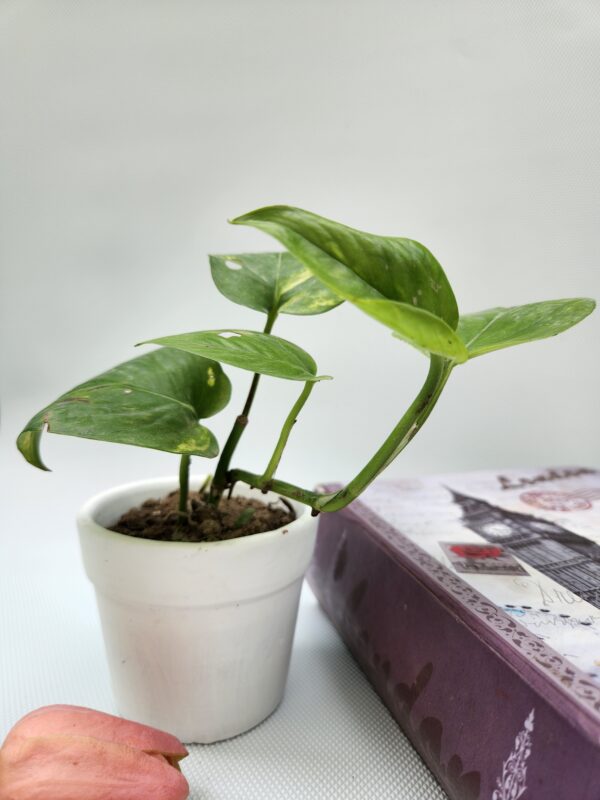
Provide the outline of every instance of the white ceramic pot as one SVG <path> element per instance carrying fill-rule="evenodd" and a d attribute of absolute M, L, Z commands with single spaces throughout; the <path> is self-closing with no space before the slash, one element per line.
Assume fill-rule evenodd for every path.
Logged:
<path fill-rule="evenodd" d="M 298 519 L 280 529 L 222 542 L 204 543 L 162 542 L 136 538 L 106 530 L 127 510 L 152 497 L 162 497 L 177 487 L 176 479 L 160 479 L 124 485 L 88 500 L 77 517 L 85 572 L 95 587 L 114 691 L 121 715 L 174 733 L 184 742 L 208 743 L 232 737 L 255 726 L 273 712 L 283 697 L 303 576 L 312 555 L 316 532 L 316 520 L 304 505 L 293 503 Z M 239 494 L 250 495 L 253 491 L 240 487 Z M 200 485 L 201 479 L 195 477 L 193 485 Z M 275 500 L 274 494 L 262 499 Z"/>

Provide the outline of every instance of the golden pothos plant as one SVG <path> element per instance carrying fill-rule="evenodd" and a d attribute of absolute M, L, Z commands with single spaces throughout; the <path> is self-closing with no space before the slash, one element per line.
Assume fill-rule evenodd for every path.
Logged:
<path fill-rule="evenodd" d="M 248 395 L 221 452 L 212 480 L 204 489 L 206 501 L 215 504 L 238 481 L 303 502 L 317 512 L 336 511 L 354 500 L 401 452 L 425 423 L 455 367 L 495 350 L 556 335 L 578 323 L 595 309 L 594 300 L 583 298 L 560 299 L 460 315 L 452 288 L 439 262 L 426 247 L 413 240 L 365 233 L 292 206 L 268 206 L 232 220 L 234 224 L 254 226 L 278 240 L 286 251 L 210 257 L 212 276 L 219 291 L 232 301 L 265 314 L 263 331 L 232 329 L 185 333 L 148 340 L 161 347 L 131 360 L 75 387 L 33 417 L 18 437 L 18 448 L 30 463 L 45 470 L 39 450 L 42 431 L 159 449 L 180 455 L 180 517 L 185 518 L 188 506 L 190 457 L 216 458 L 220 446 L 203 421 L 224 409 L 230 400 L 231 384 L 221 365 L 235 366 L 253 373 Z M 321 493 L 281 480 L 277 471 L 293 425 L 317 382 L 323 380 L 312 357 L 298 346 L 271 333 L 281 314 L 312 315 L 330 311 L 345 300 L 390 330 L 394 336 L 418 348 L 430 360 L 427 376 L 415 399 L 368 462 L 348 484 L 335 493 Z M 234 453 L 248 423 L 261 374 L 302 383 L 302 389 L 283 425 L 273 452 L 260 475 L 232 465 Z"/>

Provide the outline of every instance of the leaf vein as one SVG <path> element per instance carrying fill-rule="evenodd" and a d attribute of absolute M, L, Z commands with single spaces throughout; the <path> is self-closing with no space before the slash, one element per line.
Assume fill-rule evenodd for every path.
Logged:
<path fill-rule="evenodd" d="M 476 333 L 465 345 L 468 348 L 489 329 L 492 324 L 493 324 L 499 319 L 507 314 L 507 309 L 503 309 L 490 320 L 486 324 L 483 328 Z"/>
<path fill-rule="evenodd" d="M 93 391 L 110 387 L 135 390 L 179 405 L 189 410 L 196 416 L 197 412 L 192 405 L 173 397 L 141 387 L 133 383 L 113 382 L 107 382 L 102 384 L 82 387 L 85 391 Z M 57 402 L 68 401 L 72 391 L 66 395 L 60 398 Z M 73 392 L 79 391 L 76 388 Z"/>

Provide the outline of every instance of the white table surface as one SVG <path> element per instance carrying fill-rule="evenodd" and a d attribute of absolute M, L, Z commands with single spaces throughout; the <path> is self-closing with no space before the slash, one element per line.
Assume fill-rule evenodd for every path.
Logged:
<path fill-rule="evenodd" d="M 191 786 L 191 800 L 313 799 L 334 798 L 352 799 L 439 800 L 446 797 L 359 670 L 308 588 L 304 589 L 290 674 L 285 700 L 275 714 L 252 731 L 227 742 L 206 746 L 195 746 L 182 766 Z M 46 553 L 36 554 L 31 570 L 12 576 L 3 569 L 0 587 L 0 738 L 26 711 L 50 703 L 75 703 L 115 713 L 93 595 L 79 569 L 65 570 L 66 552 L 58 565 Z"/>

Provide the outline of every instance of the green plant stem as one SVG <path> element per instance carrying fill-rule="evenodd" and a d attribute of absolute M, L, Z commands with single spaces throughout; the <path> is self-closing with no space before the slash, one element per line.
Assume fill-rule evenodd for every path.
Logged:
<path fill-rule="evenodd" d="M 189 455 L 182 455 L 180 462 L 179 475 L 179 499 L 178 512 L 180 517 L 187 517 L 187 507 L 189 491 L 189 476 L 191 456 Z"/>
<path fill-rule="evenodd" d="M 447 381 L 454 363 L 437 356 L 431 356 L 429 370 L 425 381 L 419 393 L 409 408 L 380 448 L 353 480 L 340 490 L 332 495 L 323 495 L 315 506 L 317 511 L 336 511 L 346 506 L 359 496 L 376 477 L 385 469 L 410 442 L 426 421 L 434 407 Z"/>
<path fill-rule="evenodd" d="M 224 446 L 216 468 L 209 495 L 210 502 L 216 505 L 227 487 L 228 481 L 227 475 L 233 455 L 248 423 L 249 417 L 260 379 L 260 374 L 254 373 L 247 398 L 241 413 L 237 416 Z M 277 311 L 271 311 L 268 315 L 263 331 L 266 335 L 270 333 L 277 317 Z"/>
<path fill-rule="evenodd" d="M 428 373 L 420 392 L 394 429 L 371 459 L 351 482 L 337 492 L 325 494 L 313 492 L 275 478 L 264 482 L 263 477 L 243 470 L 233 470 L 230 474 L 230 481 L 234 482 L 239 480 L 261 489 L 267 488 L 277 493 L 304 503 L 312 507 L 314 511 L 336 511 L 351 503 L 394 459 L 407 445 L 420 429 L 433 409 L 447 381 L 453 366 L 452 362 L 437 356 L 432 356 Z"/>
<path fill-rule="evenodd" d="M 294 500 L 296 500 L 314 508 L 316 503 L 322 495 L 316 492 L 304 489 L 293 484 L 277 479 L 271 479 L 268 483 L 269 490 Z M 243 470 L 234 469 L 229 474 L 231 484 L 239 481 L 243 482 L 254 488 L 258 488 L 266 491 L 265 485 L 261 485 L 262 476 Z"/>
<path fill-rule="evenodd" d="M 314 386 L 314 382 L 308 380 L 304 386 L 302 391 L 285 421 L 278 440 L 271 458 L 260 480 L 264 487 L 272 478 L 278 466 L 292 429 L 297 420 L 297 417 L 307 400 Z"/>

